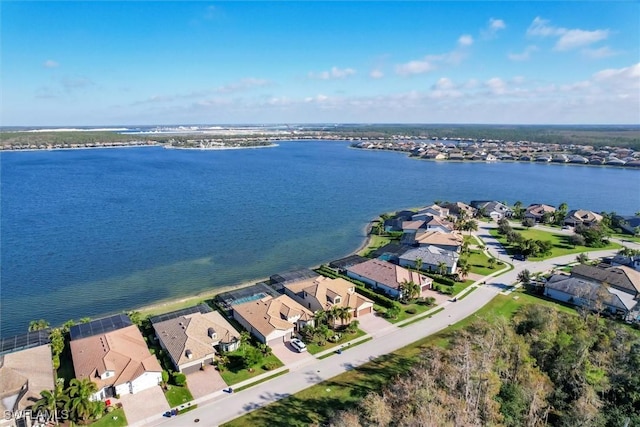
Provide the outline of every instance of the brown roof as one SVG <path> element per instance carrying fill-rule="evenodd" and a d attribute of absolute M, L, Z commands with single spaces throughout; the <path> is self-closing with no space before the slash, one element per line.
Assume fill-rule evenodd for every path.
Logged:
<path fill-rule="evenodd" d="M 259 300 L 252 301 L 233 306 L 233 310 L 250 324 L 265 337 L 277 330 L 287 330 L 291 329 L 295 318 L 307 321 L 313 319 L 313 313 L 286 295 L 282 295 L 274 299 L 272 296 L 267 296 Z"/>
<path fill-rule="evenodd" d="M 398 289 L 404 281 L 411 281 L 422 286 L 431 282 L 430 278 L 386 261 L 376 259 L 372 259 L 368 261 L 349 267 L 347 270 L 358 275 L 369 279 L 393 289 Z"/>
<path fill-rule="evenodd" d="M 230 343 L 239 339 L 240 335 L 218 311 L 203 313 L 194 313 L 157 323 L 153 325 L 157 335 L 173 359 L 179 366 L 190 360 L 185 351 L 190 350 L 193 359 L 201 359 L 216 353 L 213 347 L 221 342 Z M 209 328 L 213 329 L 216 334 L 215 339 L 209 337 Z"/>
<path fill-rule="evenodd" d="M 402 224 L 402 229 L 405 230 L 416 230 L 423 226 L 425 222 L 424 220 L 416 220 L 414 221 L 403 221 Z"/>
<path fill-rule="evenodd" d="M 601 222 L 603 218 L 602 216 L 598 214 L 591 211 L 585 210 L 571 210 L 567 215 L 565 221 L 577 222 L 590 223 Z"/>
<path fill-rule="evenodd" d="M 308 296 L 316 299 L 321 307 L 326 310 L 333 306 L 348 307 L 355 310 L 366 304 L 373 304 L 372 300 L 355 292 L 355 285 L 352 283 L 342 278 L 337 278 L 333 279 L 325 277 L 319 277 L 315 279 L 310 279 L 285 285 L 287 289 L 296 294 L 300 294 L 306 292 Z M 334 303 L 336 296 L 340 296 L 340 303 Z"/>
<path fill-rule="evenodd" d="M 553 213 L 557 210 L 552 206 L 551 206 L 543 204 L 533 204 L 526 208 L 526 212 L 531 215 L 533 215 L 537 217 L 541 217 L 546 213 Z"/>
<path fill-rule="evenodd" d="M 443 233 L 436 230 L 432 230 L 416 236 L 416 243 L 423 245 L 434 245 L 461 246 L 463 243 L 463 237 L 456 233 Z"/>
<path fill-rule="evenodd" d="M 625 266 L 619 266 L 604 268 L 596 267 L 583 264 L 579 264 L 574 267 L 571 272 L 572 276 L 601 283 L 606 283 L 610 286 L 635 295 L 640 294 L 640 272 Z"/>
<path fill-rule="evenodd" d="M 76 377 L 80 379 L 87 378 L 95 382 L 99 390 L 107 386 L 120 385 L 133 380 L 145 372 L 160 372 L 162 369 L 156 357 L 151 354 L 137 326 L 133 325 L 118 330 L 71 341 L 71 351 Z M 113 371 L 114 375 L 103 380 L 99 377 L 107 371 Z"/>
<path fill-rule="evenodd" d="M 0 356 L 0 411 L 23 410 L 32 406 L 35 401 L 41 398 L 40 394 L 41 390 L 54 390 L 54 374 L 51 351 L 48 344 L 31 348 L 7 354 Z M 14 400 L 25 385 L 27 387 L 26 392 L 18 401 Z"/>

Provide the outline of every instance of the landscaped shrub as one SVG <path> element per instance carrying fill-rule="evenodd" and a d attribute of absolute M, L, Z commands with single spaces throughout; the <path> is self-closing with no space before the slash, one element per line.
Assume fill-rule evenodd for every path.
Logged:
<path fill-rule="evenodd" d="M 271 370 L 278 368 L 278 365 L 275 363 L 271 362 L 263 365 L 263 369 L 268 371 Z"/>
<path fill-rule="evenodd" d="M 409 308 L 404 311 L 408 314 L 416 314 L 417 312 L 417 310 L 416 309 L 412 307 L 413 308 Z"/>
<path fill-rule="evenodd" d="M 175 372 L 174 374 L 173 372 L 173 381 L 176 386 L 183 386 L 185 385 L 187 380 L 185 374 L 179 372 Z"/>
<path fill-rule="evenodd" d="M 395 301 L 368 288 L 362 287 L 359 286 L 356 290 L 356 292 L 368 297 L 383 307 L 388 308 L 399 307 L 398 303 Z"/>

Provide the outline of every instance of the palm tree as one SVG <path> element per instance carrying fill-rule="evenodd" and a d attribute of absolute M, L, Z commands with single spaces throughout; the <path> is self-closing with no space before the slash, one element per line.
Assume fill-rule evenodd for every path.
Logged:
<path fill-rule="evenodd" d="M 416 270 L 419 271 L 422 269 L 423 264 L 423 260 L 420 258 L 416 258 L 415 263 Z"/>
<path fill-rule="evenodd" d="M 53 390 L 42 390 L 40 394 L 42 398 L 34 403 L 32 407 L 32 411 L 37 414 L 38 412 L 45 411 L 49 417 L 53 414 L 53 422 L 58 426 L 58 409 L 62 409 L 69 398 L 63 393 L 63 381 L 58 381 Z"/>
<path fill-rule="evenodd" d="M 581 253 L 576 257 L 576 261 L 581 264 L 586 264 L 589 260 L 589 258 L 587 254 L 585 253 Z"/>
<path fill-rule="evenodd" d="M 447 264 L 444 262 L 439 262 L 437 266 L 437 270 L 440 275 L 445 275 L 447 271 Z"/>
<path fill-rule="evenodd" d="M 420 292 L 420 287 L 416 283 L 412 281 L 408 281 L 404 280 L 400 285 L 400 291 L 402 296 L 402 300 L 406 302 L 418 296 Z"/>
<path fill-rule="evenodd" d="M 44 330 L 50 327 L 49 323 L 45 320 L 41 319 L 36 321 L 35 320 L 30 322 L 29 325 L 28 329 L 30 332 L 35 331 Z"/>
<path fill-rule="evenodd" d="M 491 256 L 488 260 L 490 270 L 491 269 L 493 269 L 495 267 L 496 259 L 492 257 Z"/>
<path fill-rule="evenodd" d="M 338 314 L 340 307 L 334 305 L 326 312 L 327 318 L 327 323 L 333 327 L 334 326 L 336 321 L 339 317 L 339 314 Z"/>
<path fill-rule="evenodd" d="M 473 220 L 469 220 L 467 221 L 466 221 L 464 226 L 464 230 L 469 231 L 469 235 L 471 235 L 471 232 L 474 232 L 478 230 L 478 225 L 477 221 Z"/>
<path fill-rule="evenodd" d="M 467 278 L 470 272 L 470 267 L 468 263 L 460 263 L 459 266 L 458 270 L 461 278 L 464 280 Z"/>
<path fill-rule="evenodd" d="M 70 385 L 67 391 L 70 398 L 66 406 L 71 412 L 75 415 L 76 419 L 80 419 L 85 423 L 93 415 L 95 408 L 94 402 L 91 399 L 92 395 L 97 391 L 97 385 L 87 378 L 79 380 L 75 378 L 70 381 Z"/>
<path fill-rule="evenodd" d="M 351 309 L 347 307 L 340 307 L 340 309 L 338 312 L 338 316 L 340 319 L 342 325 L 344 325 L 346 321 L 347 323 L 352 319 L 353 315 Z"/>
<path fill-rule="evenodd" d="M 251 337 L 250 333 L 247 331 L 242 331 L 240 334 L 240 346 L 244 348 L 250 341 Z"/>
<path fill-rule="evenodd" d="M 321 309 L 321 310 L 316 311 L 314 315 L 314 320 L 316 327 L 323 323 L 327 322 L 327 313 L 326 311 Z"/>

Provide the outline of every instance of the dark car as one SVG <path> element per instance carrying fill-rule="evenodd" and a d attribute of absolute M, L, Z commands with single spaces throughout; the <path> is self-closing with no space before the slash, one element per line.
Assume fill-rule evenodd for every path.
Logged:
<path fill-rule="evenodd" d="M 525 261 L 527 257 L 522 254 L 515 254 L 513 257 L 513 259 L 523 261 Z"/>

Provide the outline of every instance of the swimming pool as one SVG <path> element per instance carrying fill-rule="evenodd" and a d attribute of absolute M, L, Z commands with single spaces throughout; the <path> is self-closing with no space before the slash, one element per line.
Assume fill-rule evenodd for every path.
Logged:
<path fill-rule="evenodd" d="M 236 305 L 256 300 L 264 298 L 268 294 L 264 293 L 260 293 L 248 296 L 239 298 L 233 301 L 232 305 Z"/>

